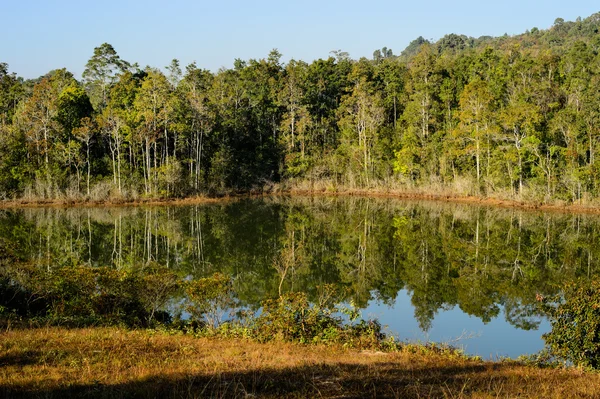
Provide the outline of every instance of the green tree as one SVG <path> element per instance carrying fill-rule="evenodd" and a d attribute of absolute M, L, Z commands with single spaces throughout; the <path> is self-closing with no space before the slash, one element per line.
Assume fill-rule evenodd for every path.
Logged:
<path fill-rule="evenodd" d="M 19 102 L 23 95 L 22 79 L 18 78 L 15 73 L 8 73 L 8 64 L 0 62 L 0 125 L 4 126 L 10 124 L 12 121 L 12 117 Z"/>
<path fill-rule="evenodd" d="M 278 102 L 285 110 L 282 116 L 282 122 L 281 126 L 282 134 L 281 138 L 285 148 L 285 167 L 289 176 L 294 176 L 302 173 L 306 171 L 308 167 L 307 156 L 308 138 L 308 134 L 313 125 L 312 119 L 308 109 L 305 103 L 305 90 L 308 68 L 307 63 L 291 60 L 285 67 L 284 75 L 282 81 L 281 89 L 278 94 Z"/>
<path fill-rule="evenodd" d="M 203 155 L 207 140 L 207 136 L 213 128 L 215 123 L 215 115 L 214 106 L 211 102 L 210 93 L 213 83 L 214 77 L 209 71 L 200 69 L 194 63 L 186 66 L 186 72 L 181 85 L 185 101 L 189 106 L 191 114 L 191 118 L 189 118 L 189 127 L 190 135 L 188 139 L 188 154 L 190 173 L 193 187 L 197 192 L 201 187 L 201 182 L 203 174 Z"/>
<path fill-rule="evenodd" d="M 380 96 L 367 81 L 365 77 L 360 77 L 351 94 L 344 99 L 340 107 L 341 114 L 339 123 L 343 136 L 350 146 L 350 154 L 351 158 L 350 162 L 356 162 L 362 170 L 364 181 L 367 186 L 372 178 L 373 170 L 373 157 L 372 150 L 380 128 L 384 121 L 384 110 L 382 106 L 382 101 Z M 359 155 L 355 158 L 352 149 L 355 145 Z"/>
<path fill-rule="evenodd" d="M 459 138 L 469 143 L 465 147 L 466 154 L 474 153 L 475 159 L 477 186 L 479 191 L 482 172 L 481 160 L 484 146 L 488 147 L 491 145 L 490 132 L 492 128 L 491 123 L 491 105 L 493 98 L 489 91 L 486 82 L 475 80 L 469 83 L 464 89 L 460 97 L 460 110 L 459 115 L 460 123 L 457 130 Z M 489 168 L 489 159 L 487 164 Z M 487 153 L 489 157 L 489 151 Z"/>
<path fill-rule="evenodd" d="M 145 189 L 146 194 L 152 194 L 157 192 L 157 177 L 158 167 L 164 163 L 168 163 L 168 123 L 170 115 L 169 98 L 170 91 L 168 79 L 160 72 L 156 70 L 149 70 L 142 83 L 134 102 L 139 124 L 137 134 L 142 144 L 142 154 Z"/>
<path fill-rule="evenodd" d="M 129 63 L 121 59 L 111 44 L 104 43 L 98 47 L 94 48 L 94 53 L 87 63 L 84 71 L 82 75 L 84 83 L 88 91 L 92 104 L 96 110 L 101 111 L 107 105 L 109 98 L 110 86 L 116 81 L 118 73 L 126 72 L 131 66 Z"/>

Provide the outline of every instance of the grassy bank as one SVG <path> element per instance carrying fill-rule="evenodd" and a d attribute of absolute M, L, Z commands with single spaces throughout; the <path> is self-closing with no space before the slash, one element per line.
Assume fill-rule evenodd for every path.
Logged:
<path fill-rule="evenodd" d="M 354 187 L 332 184 L 325 181 L 312 183 L 306 182 L 297 183 L 287 182 L 279 184 L 270 184 L 255 189 L 238 191 L 230 190 L 218 193 L 198 195 L 187 197 L 141 197 L 131 198 L 119 197 L 94 200 L 85 197 L 61 198 L 52 199 L 31 197 L 6 200 L 0 200 L 0 208 L 47 207 L 147 206 L 178 205 L 184 205 L 230 201 L 241 198 L 282 195 L 321 196 L 355 196 L 448 202 L 542 211 L 548 212 L 600 214 L 600 200 L 593 198 L 582 199 L 575 202 L 556 199 L 541 198 L 536 196 L 517 196 L 506 193 L 496 193 L 488 195 L 477 195 L 465 190 L 457 190 L 450 187 L 415 187 L 393 186 L 382 184 L 375 184 L 371 187 Z"/>
<path fill-rule="evenodd" d="M 543 369 L 513 363 L 487 362 L 466 358 L 452 353 L 409 346 L 395 353 L 349 350 L 334 346 L 311 346 L 277 342 L 265 344 L 244 340 L 174 336 L 148 331 L 131 331 L 114 328 L 64 329 L 58 328 L 3 331 L 0 335 L 0 396 L 5 398 L 22 397 L 46 398 L 71 397 L 204 397 L 213 398 L 236 397 L 322 397 L 326 398 L 373 397 L 412 398 L 587 398 L 600 396 L 600 375 L 576 370 Z"/>
<path fill-rule="evenodd" d="M 587 196 L 573 201 L 541 195 L 533 190 L 526 190 L 521 194 L 516 194 L 509 191 L 491 191 L 486 194 L 471 187 L 463 187 L 458 184 L 448 184 L 410 185 L 388 182 L 374 181 L 367 187 L 339 184 L 326 181 L 289 181 L 273 187 L 273 191 L 299 195 L 363 196 L 435 201 L 474 204 L 531 210 L 553 211 L 575 213 L 600 213 L 600 200 L 595 197 Z"/>

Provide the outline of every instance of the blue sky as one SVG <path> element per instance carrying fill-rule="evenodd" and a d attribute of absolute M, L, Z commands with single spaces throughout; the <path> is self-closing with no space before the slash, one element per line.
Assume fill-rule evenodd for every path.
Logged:
<path fill-rule="evenodd" d="M 453 1 L 333 0 L 276 1 L 270 0 L 172 1 L 101 0 L 97 1 L 51 0 L 1 0 L 0 49 L 0 62 L 7 62 L 10 70 L 26 78 L 34 78 L 56 68 L 65 67 L 79 77 L 95 47 L 105 42 L 112 44 L 123 59 L 145 66 L 164 67 L 177 57 L 184 66 L 195 60 L 199 66 L 215 71 L 222 67 L 231 67 L 235 58 L 265 58 L 273 47 L 279 49 L 285 62 L 291 58 L 309 61 L 327 57 L 330 51 L 339 49 L 349 52 L 352 58 L 371 57 L 374 50 L 386 46 L 397 54 L 418 36 L 436 40 L 448 33 L 459 33 L 471 36 L 517 34 L 533 27 L 548 28 L 558 16 L 571 21 L 580 16 L 584 18 L 600 10 L 598 1 L 546 1 L 506 0 L 490 2 L 457 0 Z"/>

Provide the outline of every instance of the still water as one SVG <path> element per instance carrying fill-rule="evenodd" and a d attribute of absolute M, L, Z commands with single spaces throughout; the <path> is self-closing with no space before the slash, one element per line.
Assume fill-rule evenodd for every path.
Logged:
<path fill-rule="evenodd" d="M 543 347 L 542 335 L 550 326 L 536 307 L 536 294 L 553 295 L 567 281 L 598 278 L 600 268 L 600 218 L 596 216 L 539 213 L 465 205 L 383 199 L 349 198 L 275 197 L 186 206 L 0 210 L 0 236 L 22 251 L 22 255 L 44 268 L 86 264 L 91 267 L 108 266 L 120 269 L 140 268 L 151 263 L 163 264 L 189 279 L 221 272 L 233 277 L 235 290 L 244 306 L 258 309 L 262 300 L 290 291 L 303 291 L 315 300 L 322 284 L 333 284 L 343 289 L 338 301 L 360 307 L 364 318 L 375 317 L 401 340 L 447 342 L 485 358 L 513 357 L 538 351 Z"/>

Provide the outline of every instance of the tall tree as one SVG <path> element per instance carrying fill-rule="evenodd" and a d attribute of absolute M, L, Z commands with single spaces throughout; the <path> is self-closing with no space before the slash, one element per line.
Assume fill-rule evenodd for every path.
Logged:
<path fill-rule="evenodd" d="M 94 55 L 88 60 L 86 67 L 82 75 L 84 83 L 87 89 L 93 105 L 96 110 L 101 111 L 106 107 L 111 86 L 116 80 L 118 73 L 126 72 L 131 66 L 129 63 L 121 59 L 111 44 L 104 43 L 94 49 Z"/>
<path fill-rule="evenodd" d="M 351 95 L 347 96 L 341 105 L 340 127 L 345 137 L 352 143 L 356 143 L 358 149 L 361 154 L 360 158 L 356 160 L 361 166 L 365 183 L 368 186 L 372 177 L 373 167 L 373 159 L 372 150 L 379 130 L 384 121 L 384 110 L 380 96 L 367 81 L 365 77 L 361 77 L 356 83 Z"/>
<path fill-rule="evenodd" d="M 483 146 L 489 147 L 491 145 L 490 140 L 491 122 L 490 117 L 492 97 L 485 82 L 478 80 L 474 80 L 465 87 L 460 98 L 460 124 L 457 129 L 459 137 L 464 140 L 473 144 L 473 146 L 466 145 L 465 149 L 467 153 L 474 153 L 475 159 L 477 185 L 477 189 L 480 190 L 481 168 L 481 161 Z M 487 164 L 489 167 L 489 159 Z"/>
<path fill-rule="evenodd" d="M 188 120 L 189 125 L 188 152 L 189 172 L 194 190 L 198 191 L 201 187 L 201 182 L 203 174 L 203 154 L 206 159 L 205 149 L 207 142 L 208 136 L 215 124 L 215 115 L 214 106 L 211 102 L 211 91 L 214 79 L 213 75 L 208 71 L 197 68 L 196 64 L 192 63 L 186 67 L 186 73 L 183 79 L 181 86 L 185 102 L 188 104 L 191 114 Z"/>
<path fill-rule="evenodd" d="M 18 103 L 23 95 L 22 79 L 17 78 L 16 73 L 8 73 L 8 64 L 0 62 L 0 125 L 6 125 L 11 123 L 13 115 Z"/>
<path fill-rule="evenodd" d="M 158 189 L 157 185 L 158 167 L 164 163 L 168 163 L 168 147 L 169 143 L 168 128 L 168 123 L 170 115 L 169 102 L 170 87 L 167 78 L 159 71 L 151 69 L 147 72 L 134 103 L 139 123 L 138 136 L 143 144 L 142 149 L 142 156 L 144 168 L 145 190 L 147 194 L 156 193 Z"/>
<path fill-rule="evenodd" d="M 308 109 L 305 103 L 305 89 L 308 65 L 303 62 L 298 62 L 292 59 L 285 67 L 281 88 L 278 94 L 278 102 L 285 110 L 282 117 L 282 140 L 285 147 L 286 155 L 285 163 L 286 171 L 293 176 L 305 172 L 308 166 L 306 157 L 308 142 L 308 133 L 312 125 L 312 119 Z"/>

